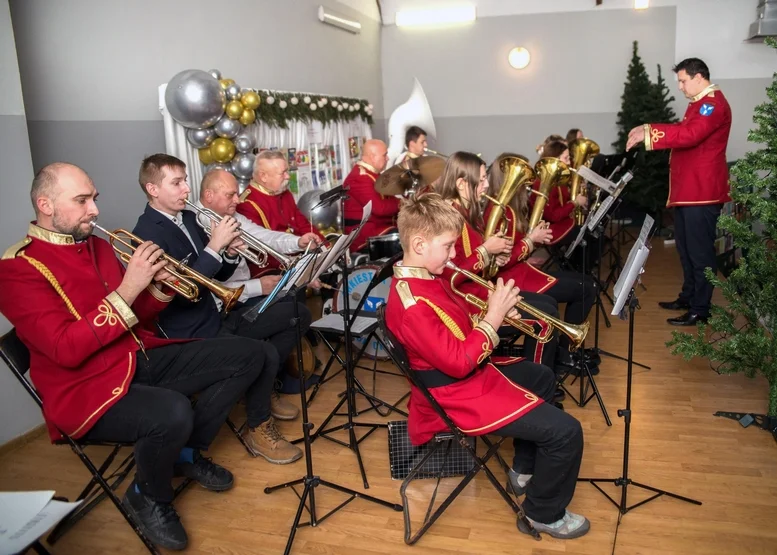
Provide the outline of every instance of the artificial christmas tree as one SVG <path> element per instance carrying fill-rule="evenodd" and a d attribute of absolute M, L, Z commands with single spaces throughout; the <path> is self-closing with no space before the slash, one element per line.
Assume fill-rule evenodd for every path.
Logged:
<path fill-rule="evenodd" d="M 624 152 L 630 129 L 645 123 L 671 123 L 677 121 L 676 115 L 670 104 L 675 100 L 670 94 L 659 65 L 657 83 L 652 83 L 638 52 L 638 43 L 634 40 L 632 59 L 630 63 L 622 97 L 622 106 L 618 116 L 617 124 L 619 128 L 618 138 L 612 145 L 616 152 Z M 624 192 L 625 198 L 652 214 L 657 221 L 661 221 L 662 213 L 668 197 L 669 167 L 669 152 L 665 150 L 646 152 L 642 149 L 638 154 L 635 166 L 637 170 L 632 181 Z"/>

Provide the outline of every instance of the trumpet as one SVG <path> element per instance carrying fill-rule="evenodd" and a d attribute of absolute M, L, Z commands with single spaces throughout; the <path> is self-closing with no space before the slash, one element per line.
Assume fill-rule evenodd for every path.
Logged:
<path fill-rule="evenodd" d="M 589 326 L 588 322 L 578 325 L 572 325 L 551 316 L 520 300 L 514 307 L 521 313 L 529 315 L 548 324 L 548 329 L 539 333 L 535 332 L 533 326 L 523 321 L 505 317 L 505 323 L 514 327 L 543 344 L 549 342 L 552 338 L 553 330 L 556 329 L 568 336 L 571 342 L 570 351 L 577 350 L 582 344 L 588 332 Z M 494 285 L 473 273 L 458 267 L 449 260 L 445 265 L 454 272 L 450 280 L 452 291 L 463 298 L 469 303 L 484 311 L 488 308 L 487 302 L 472 294 L 465 293 L 456 288 L 454 284 L 455 278 L 460 274 L 481 286 L 491 291 L 495 290 Z"/>
<path fill-rule="evenodd" d="M 238 253 L 248 261 L 262 268 L 267 266 L 267 256 L 270 255 L 281 263 L 281 269 L 285 271 L 292 264 L 293 260 L 289 257 L 275 250 L 252 235 L 241 229 L 240 232 L 240 238 L 248 247 L 238 250 Z M 185 199 L 186 204 L 193 209 L 197 213 L 196 220 L 210 238 L 211 234 L 211 228 L 209 224 L 200 220 L 200 216 L 204 216 L 210 221 L 218 224 L 224 219 L 214 211 L 207 208 L 202 208 L 193 203 Z"/>
<path fill-rule="evenodd" d="M 199 300 L 199 286 L 203 286 L 209 290 L 222 301 L 225 313 L 234 307 L 243 292 L 244 285 L 234 289 L 225 287 L 194 270 L 182 262 L 165 253 L 161 257 L 169 263 L 165 269 L 175 278 L 164 283 L 188 300 L 195 302 Z M 127 265 L 137 247 L 133 243 L 139 245 L 143 242 L 141 238 L 123 229 L 108 231 L 93 221 L 89 225 L 107 235 L 111 245 L 122 261 Z M 125 250 L 120 247 L 122 246 L 130 250 Z"/>
<path fill-rule="evenodd" d="M 449 156 L 436 151 L 428 148 L 424 148 L 424 153 L 426 154 L 438 156 L 447 159 Z"/>

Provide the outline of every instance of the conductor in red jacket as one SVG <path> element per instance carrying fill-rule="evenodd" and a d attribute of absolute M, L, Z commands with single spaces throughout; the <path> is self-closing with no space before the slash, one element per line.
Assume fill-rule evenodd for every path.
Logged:
<path fill-rule="evenodd" d="M 380 173 L 385 169 L 388 160 L 387 147 L 383 141 L 372 139 L 365 142 L 362 153 L 362 158 L 353 168 L 344 181 L 343 186 L 348 192 L 348 197 L 344 204 L 344 221 L 346 234 L 356 227 L 361 222 L 363 207 L 372 200 L 371 215 L 359 234 L 354 240 L 352 251 L 362 250 L 366 246 L 368 237 L 380 235 L 394 229 L 399 208 L 399 199 L 391 196 L 387 197 L 375 191 L 375 183 Z"/>
<path fill-rule="evenodd" d="M 723 204 L 729 201 L 729 176 L 726 153 L 732 118 L 731 109 L 724 95 L 716 85 L 710 83 L 710 74 L 707 65 L 700 59 L 690 58 L 682 61 L 673 68 L 677 75 L 679 88 L 690 101 L 682 122 L 674 124 L 648 123 L 630 130 L 627 150 L 643 142 L 647 150 L 672 149 L 670 167 L 669 196 L 667 206 L 675 208 L 675 238 L 683 269 L 684 278 L 682 290 L 675 301 L 658 303 L 663 308 L 673 310 L 687 310 L 682 316 L 668 319 L 669 324 L 688 327 L 709 318 L 713 287 L 704 274 L 705 268 L 717 269 L 715 246 L 717 220 Z"/>
<path fill-rule="evenodd" d="M 147 240 L 136 248 L 125 270 L 107 241 L 92 235 L 92 224 L 98 216 L 96 188 L 84 170 L 70 164 L 55 163 L 43 168 L 34 178 L 31 193 L 37 220 L 30 225 L 26 236 L 4 253 L 0 265 L 0 309 L 30 352 L 30 373 L 43 401 L 43 411 L 52 441 L 61 438 L 62 433 L 81 439 L 134 443 L 136 474 L 122 501 L 153 543 L 175 551 L 186 547 L 187 535 L 173 506 L 173 473 L 195 479 L 206 489 L 223 492 L 233 486 L 232 473 L 199 454 L 208 448 L 235 402 L 266 369 L 267 351 L 262 342 L 241 338 L 226 337 L 194 341 L 175 341 L 154 336 L 154 318 L 169 305 L 174 293 L 163 283 L 169 278 L 160 247 Z M 188 396 L 200 394 L 194 408 Z"/>

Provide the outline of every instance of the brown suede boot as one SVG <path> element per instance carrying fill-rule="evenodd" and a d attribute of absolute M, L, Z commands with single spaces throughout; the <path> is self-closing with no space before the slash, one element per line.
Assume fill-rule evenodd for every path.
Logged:
<path fill-rule="evenodd" d="M 271 394 L 271 413 L 273 418 L 284 421 L 292 420 L 296 419 L 300 412 L 300 410 L 295 405 L 284 399 L 280 395 L 277 391 L 273 390 Z"/>
<path fill-rule="evenodd" d="M 289 464 L 301 458 L 303 454 L 302 450 L 288 442 L 283 436 L 277 428 L 274 419 L 272 417 L 256 428 L 248 428 L 243 433 L 244 438 L 254 456 L 262 456 L 268 461 L 275 464 Z"/>

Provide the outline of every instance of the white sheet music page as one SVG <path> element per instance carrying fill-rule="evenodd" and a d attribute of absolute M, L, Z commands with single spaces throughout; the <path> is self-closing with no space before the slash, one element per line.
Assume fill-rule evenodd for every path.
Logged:
<path fill-rule="evenodd" d="M 69 503 L 53 500 L 54 491 L 33 491 L 31 492 L 0 492 L 0 555 L 9 555 L 19 552 L 34 542 L 80 504 L 80 502 Z"/>

